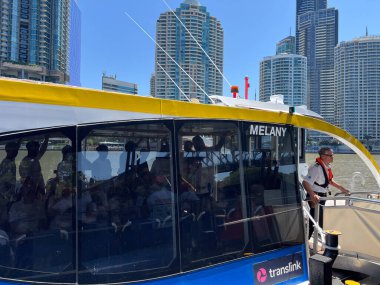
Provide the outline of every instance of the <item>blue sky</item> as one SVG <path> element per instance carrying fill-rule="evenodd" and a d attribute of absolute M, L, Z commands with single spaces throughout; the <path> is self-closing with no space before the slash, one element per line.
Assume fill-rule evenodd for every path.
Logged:
<path fill-rule="evenodd" d="M 154 39 L 156 22 L 160 14 L 169 10 L 161 0 L 77 0 L 82 14 L 82 47 L 81 78 L 82 86 L 101 90 L 101 77 L 103 72 L 112 75 L 116 74 L 118 79 L 138 84 L 139 94 L 144 95 L 149 95 L 149 82 L 151 74 L 154 70 L 154 59 L 155 45 L 123 12 L 128 12 Z M 250 79 L 250 99 L 254 99 L 255 89 L 259 97 L 259 62 L 266 56 L 274 55 L 276 42 L 295 32 L 295 6 L 296 0 L 200 0 L 201 5 L 206 6 L 210 14 L 220 20 L 224 31 L 224 74 L 231 84 L 239 86 L 242 95 L 244 91 L 244 76 L 248 75 Z M 379 20 L 380 0 L 328 0 L 328 6 L 337 8 L 339 12 L 339 42 L 349 40 L 364 35 L 367 26 L 370 35 L 380 35 L 380 24 Z M 177 8 L 183 0 L 166 0 L 172 9 Z M 225 83 L 223 93 L 230 97 L 229 87 Z"/>

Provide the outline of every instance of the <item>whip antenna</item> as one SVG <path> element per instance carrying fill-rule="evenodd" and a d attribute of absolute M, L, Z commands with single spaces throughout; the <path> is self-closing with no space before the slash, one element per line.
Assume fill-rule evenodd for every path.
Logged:
<path fill-rule="evenodd" d="M 190 103 L 191 101 L 190 99 L 182 90 L 171 77 L 161 65 L 158 61 L 156 62 L 158 65 L 162 70 L 168 77 L 179 90 Z"/>
<path fill-rule="evenodd" d="M 126 16 L 130 18 L 148 37 L 155 43 L 157 47 L 158 47 L 175 63 L 191 80 L 206 96 L 212 103 L 216 103 L 214 101 L 204 90 L 186 71 L 167 53 L 157 42 L 157 41 L 153 39 L 145 29 L 137 23 L 132 16 L 131 16 L 126 12 L 124 12 Z"/>

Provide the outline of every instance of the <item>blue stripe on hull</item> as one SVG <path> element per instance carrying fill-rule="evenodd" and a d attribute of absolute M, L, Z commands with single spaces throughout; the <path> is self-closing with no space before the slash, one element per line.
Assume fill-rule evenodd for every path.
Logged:
<path fill-rule="evenodd" d="M 260 283 L 257 279 L 254 273 L 254 264 L 261 263 L 270 260 L 274 260 L 292 254 L 301 253 L 303 266 L 303 274 L 295 278 L 279 283 L 277 284 L 297 284 L 302 282 L 308 280 L 306 253 L 304 244 L 288 248 L 254 256 L 237 261 L 233 261 L 220 265 L 212 266 L 208 268 L 160 279 L 160 280 L 133 283 L 131 284 L 158 285 L 224 285 L 239 284 L 243 285 L 247 284 L 252 285 L 266 285 L 271 283 L 269 278 L 264 282 Z M 8 282 L 0 281 L 0 284 L 5 285 L 24 285 L 28 283 Z"/>

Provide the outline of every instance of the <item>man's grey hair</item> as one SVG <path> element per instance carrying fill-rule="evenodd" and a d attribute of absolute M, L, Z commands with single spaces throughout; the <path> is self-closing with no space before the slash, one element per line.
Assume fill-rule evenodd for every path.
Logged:
<path fill-rule="evenodd" d="M 324 154 L 327 154 L 325 153 L 333 150 L 329 147 L 322 147 L 318 152 L 318 153 L 320 156 Z"/>

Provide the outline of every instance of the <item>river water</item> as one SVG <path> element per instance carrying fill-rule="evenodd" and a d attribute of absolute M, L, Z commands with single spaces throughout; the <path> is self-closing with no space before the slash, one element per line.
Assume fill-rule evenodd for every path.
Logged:
<path fill-rule="evenodd" d="M 367 167 L 357 154 L 334 154 L 334 161 L 332 165 L 332 169 L 334 176 L 334 180 L 348 189 L 352 192 L 355 191 L 368 191 L 379 190 L 379 187 L 376 182 L 373 176 Z M 308 153 L 306 156 L 306 162 L 310 165 L 314 163 L 317 155 Z M 380 166 L 380 155 L 372 155 L 378 164 Z"/>

